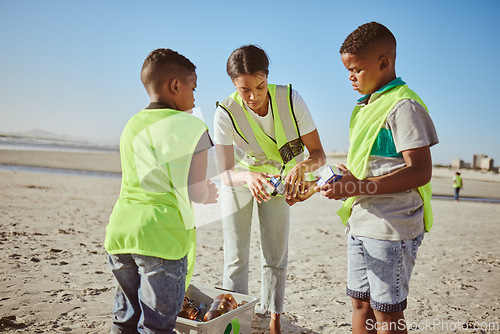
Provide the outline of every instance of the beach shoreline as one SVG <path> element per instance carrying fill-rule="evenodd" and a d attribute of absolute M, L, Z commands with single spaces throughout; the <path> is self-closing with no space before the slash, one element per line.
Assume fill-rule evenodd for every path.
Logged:
<path fill-rule="evenodd" d="M 62 174 L 66 170 L 84 171 L 110 173 L 109 176 L 119 176 L 121 172 L 120 159 L 119 152 L 102 152 L 98 153 L 78 152 L 38 151 L 32 150 L 4 150 L 0 149 L 0 165 L 9 166 L 24 166 L 60 169 Z M 464 182 L 464 188 L 461 192 L 461 196 L 465 198 L 488 198 L 500 200 L 500 173 L 484 172 L 476 170 L 462 169 L 461 171 Z M 431 182 L 433 189 L 433 194 L 445 198 L 453 197 L 452 179 L 456 170 L 444 167 L 433 167 L 433 173 Z M 213 156 L 209 162 L 209 170 L 207 176 L 213 179 L 219 179 L 219 177 Z M 327 163 L 333 166 L 337 164 L 345 162 L 345 156 L 329 156 Z"/>
<path fill-rule="evenodd" d="M 112 178 L 5 171 L 0 171 L 0 320 L 0 330 L 23 333 L 46 333 L 63 332 L 86 333 L 109 333 L 115 284 L 108 267 L 103 242 L 107 221 L 120 190 L 120 179 Z M 412 325 L 440 322 L 443 326 L 453 324 L 498 324 L 500 312 L 499 282 L 500 262 L 497 235 L 500 230 L 500 204 L 446 201 L 432 200 L 435 221 L 432 231 L 426 235 L 418 256 L 411 283 L 406 320 Z M 291 218 L 285 311 L 282 317 L 284 333 L 351 333 L 351 300 L 345 295 L 346 273 L 346 234 L 335 213 L 341 202 L 328 200 L 317 194 L 307 201 L 291 207 Z M 197 224 L 197 259 L 193 282 L 205 286 L 222 286 L 223 249 L 219 204 L 206 206 L 195 205 Z M 86 154 L 62 157 L 66 152 L 52 155 L 51 166 L 67 168 L 92 163 L 93 170 L 116 169 L 117 157 Z M 257 225 L 254 219 L 251 238 L 249 295 L 260 297 L 260 256 Z M 468 189 L 473 194 L 499 196 L 500 186 L 494 174 L 483 179 L 464 177 L 464 197 Z M 433 188 L 451 193 L 451 177 L 454 172 L 434 169 Z M 254 316 L 253 333 L 268 333 L 269 318 Z M 420 330 L 419 333 L 447 333 L 438 326 L 432 330 Z M 470 328 L 467 333 L 492 333 L 497 331 Z M 27 157 L 16 160 L 11 154 L 10 163 L 26 163 Z"/>

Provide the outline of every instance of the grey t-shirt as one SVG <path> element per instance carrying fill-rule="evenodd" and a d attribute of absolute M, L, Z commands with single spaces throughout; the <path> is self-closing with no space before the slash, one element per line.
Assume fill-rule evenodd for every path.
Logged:
<path fill-rule="evenodd" d="M 414 238 L 423 232 L 423 201 L 417 189 L 412 189 L 407 191 L 391 194 L 358 196 L 352 207 L 352 213 L 348 223 L 349 233 L 356 236 L 361 236 L 384 240 L 405 240 Z M 414 100 L 403 100 L 398 102 L 388 116 L 383 129 L 393 141 L 395 147 L 394 154 L 373 155 L 374 149 L 369 159 L 366 177 L 373 177 L 388 174 L 406 166 L 405 162 L 401 154 L 401 151 L 428 146 L 432 146 L 438 143 L 438 138 L 433 122 L 424 107 Z"/>

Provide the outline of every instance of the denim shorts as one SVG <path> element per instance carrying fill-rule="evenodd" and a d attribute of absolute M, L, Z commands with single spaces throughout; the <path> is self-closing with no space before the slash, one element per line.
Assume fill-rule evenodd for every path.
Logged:
<path fill-rule="evenodd" d="M 347 296 L 358 299 L 370 299 L 370 305 L 372 309 L 386 313 L 399 312 L 406 309 L 410 278 L 416 259 L 417 251 L 423 240 L 424 232 L 413 239 L 398 241 L 379 240 L 366 237 L 360 237 L 348 235 L 347 249 L 348 259 L 348 271 Z"/>
<path fill-rule="evenodd" d="M 141 333 L 170 334 L 174 332 L 177 315 L 181 309 L 184 297 L 187 268 L 187 257 L 177 260 L 169 260 L 155 257 L 131 254 L 108 255 L 109 264 L 118 284 L 113 311 L 113 319 L 111 333 Z"/>

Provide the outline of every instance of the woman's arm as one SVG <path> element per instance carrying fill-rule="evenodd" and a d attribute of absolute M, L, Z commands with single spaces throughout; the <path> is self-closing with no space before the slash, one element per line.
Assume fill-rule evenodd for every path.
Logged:
<path fill-rule="evenodd" d="M 263 201 L 268 201 L 271 197 L 264 186 L 266 183 L 271 190 L 274 186 L 269 182 L 268 178 L 279 175 L 272 175 L 272 174 L 247 171 L 238 172 L 234 170 L 234 156 L 233 145 L 220 145 L 216 144 L 216 151 L 223 184 L 231 187 L 240 186 L 247 184 L 251 193 L 260 204 Z"/>
<path fill-rule="evenodd" d="M 286 195 L 289 200 L 293 197 L 296 197 L 299 191 L 304 193 L 305 187 L 305 173 L 314 171 L 325 164 L 326 158 L 321 142 L 318 131 L 315 130 L 305 135 L 301 136 L 301 139 L 309 153 L 309 157 L 292 168 L 285 178 L 285 184 L 287 195 Z"/>

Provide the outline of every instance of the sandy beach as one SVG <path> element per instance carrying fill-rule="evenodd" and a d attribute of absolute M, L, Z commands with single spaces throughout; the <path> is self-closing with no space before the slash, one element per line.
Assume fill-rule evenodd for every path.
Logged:
<path fill-rule="evenodd" d="M 0 332 L 37 333 L 109 333 L 115 283 L 109 270 L 103 243 L 107 221 L 120 189 L 119 178 L 63 175 L 0 170 Z M 420 250 L 412 279 L 406 318 L 412 333 L 500 333 L 500 250 L 497 238 L 500 231 L 500 203 L 463 200 L 459 202 L 437 198 L 432 201 L 434 213 L 434 229 L 427 234 Z M 284 333 L 351 333 L 351 300 L 345 295 L 346 275 L 346 237 L 344 229 L 335 213 L 341 204 L 316 194 L 306 202 L 291 207 L 291 220 L 287 290 L 282 328 Z M 219 205 L 195 206 L 198 225 L 197 261 L 193 283 L 209 286 L 222 286 L 223 254 Z M 118 153 L 99 154 L 0 150 L 0 164 L 39 166 L 111 172 L 119 172 L 120 166 Z M 472 197 L 500 199 L 500 174 L 465 171 L 461 172 L 464 180 L 463 197 Z M 257 225 L 253 224 L 251 246 L 250 295 L 260 297 L 260 256 Z M 451 179 L 455 171 L 444 168 L 434 168 L 432 183 L 435 195 L 452 196 Z M 252 333 L 267 333 L 269 318 L 254 316 Z"/>

